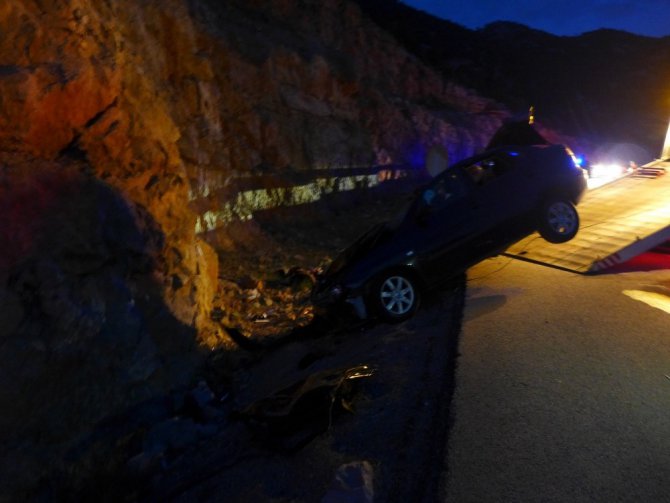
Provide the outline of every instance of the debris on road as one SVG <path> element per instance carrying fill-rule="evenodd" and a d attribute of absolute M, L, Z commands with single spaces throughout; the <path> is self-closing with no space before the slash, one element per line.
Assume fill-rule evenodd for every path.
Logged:
<path fill-rule="evenodd" d="M 248 424 L 260 431 L 270 446 L 286 450 L 292 450 L 302 447 L 318 434 L 327 430 L 332 424 L 333 414 L 339 409 L 352 411 L 350 403 L 353 391 L 350 384 L 353 380 L 372 376 L 376 370 L 366 364 L 342 369 L 329 369 L 313 373 L 270 395 L 255 401 L 239 412 L 240 416 L 248 420 Z"/>
<path fill-rule="evenodd" d="M 330 490 L 322 499 L 320 503 L 340 503 L 345 502 L 372 503 L 374 500 L 374 470 L 369 461 L 357 461 L 341 465 L 338 470 Z"/>

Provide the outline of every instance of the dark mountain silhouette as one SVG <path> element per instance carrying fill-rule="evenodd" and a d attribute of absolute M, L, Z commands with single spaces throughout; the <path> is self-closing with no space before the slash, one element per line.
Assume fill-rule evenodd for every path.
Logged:
<path fill-rule="evenodd" d="M 594 150 L 612 143 L 632 143 L 645 148 L 649 157 L 658 155 L 670 114 L 670 95 L 666 84 L 670 77 L 670 37 L 652 38 L 615 30 L 603 29 L 572 37 L 557 36 L 511 22 L 495 22 L 475 31 L 412 8 L 394 0 L 356 0 L 363 10 L 381 26 L 395 36 L 408 50 L 452 80 L 476 90 L 481 94 L 503 102 L 519 113 L 524 113 L 531 104 L 535 106 L 536 116 L 542 123 L 575 137 Z"/>

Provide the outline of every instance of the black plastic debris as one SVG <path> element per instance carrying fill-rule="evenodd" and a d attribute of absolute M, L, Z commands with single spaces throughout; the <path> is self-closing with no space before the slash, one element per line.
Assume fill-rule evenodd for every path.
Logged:
<path fill-rule="evenodd" d="M 332 423 L 335 414 L 344 410 L 353 412 L 351 402 L 354 392 L 352 382 L 357 379 L 373 376 L 375 370 L 366 364 L 342 369 L 330 369 L 314 373 L 270 395 L 254 402 L 238 413 L 257 432 L 265 444 L 272 448 L 291 451 L 301 448 L 318 435 L 328 430 Z"/>

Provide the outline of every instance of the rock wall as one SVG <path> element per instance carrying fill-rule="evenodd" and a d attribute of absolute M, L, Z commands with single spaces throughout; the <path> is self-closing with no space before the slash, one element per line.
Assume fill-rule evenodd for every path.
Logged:
<path fill-rule="evenodd" d="M 71 465 L 80 466 L 91 452 L 96 450 L 100 469 L 119 438 L 105 433 L 99 422 L 135 404 L 165 396 L 171 390 L 185 390 L 191 386 L 204 351 L 196 345 L 196 329 L 178 320 L 163 298 L 163 286 L 155 271 L 159 269 L 166 238 L 151 214 L 130 203 L 117 191 L 70 163 L 24 160 L 18 168 L 16 156 L 2 155 L 0 179 L 4 194 L 0 200 L 0 264 L 3 280 L 0 284 L 0 443 L 4 455 L 0 463 L 0 500 L 32 500 L 38 479 L 53 476 L 54 468 L 68 474 Z"/>
<path fill-rule="evenodd" d="M 85 161 L 95 175 L 150 213 L 166 236 L 161 274 L 165 285 L 165 298 L 177 318 L 185 324 L 205 328 L 216 279 L 216 262 L 213 252 L 194 235 L 195 216 L 188 208 L 188 176 L 177 145 L 180 135 L 178 119 L 171 111 L 176 94 L 169 84 L 170 76 L 183 70 L 176 55 L 170 49 L 171 43 L 187 45 L 197 34 L 186 24 L 184 33 L 174 31 L 181 22 L 190 19 L 182 2 L 140 3 L 133 2 L 73 1 L 46 2 L 9 0 L 0 6 L 0 97 L 0 150 L 25 154 L 34 158 Z"/>
<path fill-rule="evenodd" d="M 0 499 L 34 500 L 41 479 L 55 476 L 76 478 L 107 467 L 119 442 L 100 422 L 128 408 L 192 385 L 207 349 L 226 342 L 226 337 L 210 321 L 211 304 L 217 287 L 217 258 L 213 250 L 195 235 L 195 214 L 189 209 L 189 177 L 179 149 L 180 117 L 172 110 L 180 96 L 169 82 L 175 72 L 193 73 L 189 65 L 198 66 L 191 43 L 198 36 L 183 2 L 67 1 L 8 0 L 0 3 L 0 237 L 0 322 L 0 445 L 5 455 L 0 465 Z M 171 46 L 186 45 L 190 59 L 182 64 Z M 121 429 L 117 435 L 127 438 L 131 431 Z"/>
<path fill-rule="evenodd" d="M 193 198 L 201 215 L 211 210 L 212 217 L 202 229 L 226 227 L 225 215 L 217 222 L 220 201 L 234 199 L 249 177 L 291 179 L 298 173 L 312 172 L 314 177 L 327 177 L 330 170 L 385 165 L 422 166 L 427 151 L 434 145 L 444 146 L 454 160 L 461 158 L 484 146 L 507 113 L 503 106 L 446 81 L 403 49 L 393 38 L 362 16 L 358 7 L 345 0 L 309 1 L 240 1 L 217 2 L 206 0 L 190 3 L 194 20 L 207 37 L 199 51 L 209 56 L 212 66 L 211 79 L 185 77 L 180 84 L 181 106 L 190 106 L 191 114 L 178 145 L 191 177 Z M 254 188 L 262 188 L 270 183 L 259 180 Z M 194 108 L 189 102 L 202 104 Z"/>

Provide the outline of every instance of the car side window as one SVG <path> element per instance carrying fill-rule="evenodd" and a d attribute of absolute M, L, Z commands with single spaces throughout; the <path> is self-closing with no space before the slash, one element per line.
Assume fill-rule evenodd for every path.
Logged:
<path fill-rule="evenodd" d="M 466 196 L 467 190 L 462 180 L 457 173 L 446 173 L 438 179 L 426 189 L 424 190 L 422 195 L 423 201 L 426 205 L 434 209 L 438 209 L 445 206 Z"/>
<path fill-rule="evenodd" d="M 485 185 L 508 172 L 510 169 L 510 164 L 504 160 L 498 157 L 490 157 L 468 166 L 463 169 L 476 185 L 481 186 Z"/>

